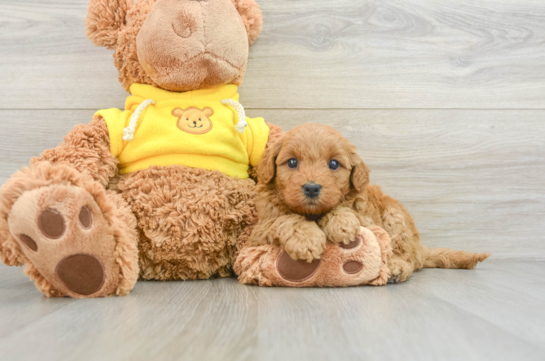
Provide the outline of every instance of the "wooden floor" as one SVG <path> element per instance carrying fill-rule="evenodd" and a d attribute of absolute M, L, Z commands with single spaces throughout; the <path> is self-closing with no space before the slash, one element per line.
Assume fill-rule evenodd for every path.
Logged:
<path fill-rule="evenodd" d="M 343 289 L 311 289 L 263 288 L 240 285 L 235 279 L 187 282 L 139 282 L 131 295 L 121 298 L 82 300 L 43 298 L 18 268 L 0 267 L 0 359 L 5 360 L 222 360 L 295 360 L 299 361 L 344 360 L 432 361 L 439 360 L 545 360 L 545 262 L 495 260 L 485 262 L 475 270 L 424 270 L 415 274 L 409 282 L 385 287 L 363 287 Z"/>
<path fill-rule="evenodd" d="M 320 290 L 263 289 L 238 285 L 234 279 L 202 282 L 140 283 L 129 297 L 97 300 L 44 299 L 19 269 L 0 266 L 0 360 L 112 359 L 281 360 L 545 360 L 545 151 L 545 1 L 538 0 L 257 0 L 264 12 L 264 32 L 251 49 L 247 75 L 239 93 L 248 113 L 288 129 L 310 121 L 335 126 L 357 146 L 371 170 L 371 180 L 409 208 L 426 244 L 494 254 L 475 271 L 425 270 L 406 283 L 387 287 Z M 88 123 L 97 109 L 123 106 L 126 95 L 118 82 L 111 51 L 94 47 L 85 37 L 86 0 L 0 0 L 0 185 L 42 150 L 56 146 L 75 124 Z"/>

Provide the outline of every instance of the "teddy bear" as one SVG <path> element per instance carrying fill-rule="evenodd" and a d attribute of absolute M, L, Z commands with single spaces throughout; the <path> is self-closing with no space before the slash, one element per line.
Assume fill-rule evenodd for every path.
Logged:
<path fill-rule="evenodd" d="M 0 196 L 0 257 L 3 263 L 13 266 L 25 265 L 25 272 L 43 294 L 49 297 L 89 298 L 129 294 L 137 280 L 189 280 L 231 276 L 238 243 L 247 238 L 256 215 L 252 200 L 256 181 L 250 177 L 265 150 L 281 133 L 280 128 L 267 123 L 261 118 L 246 118 L 244 108 L 239 102 L 238 86 L 242 84 L 247 67 L 249 48 L 262 29 L 262 14 L 254 0 L 138 0 L 89 0 L 85 34 L 95 45 L 114 50 L 114 59 L 123 88 L 129 92 L 124 109 L 105 109 L 97 111 L 89 124 L 77 124 L 56 148 L 44 151 L 2 186 Z"/>

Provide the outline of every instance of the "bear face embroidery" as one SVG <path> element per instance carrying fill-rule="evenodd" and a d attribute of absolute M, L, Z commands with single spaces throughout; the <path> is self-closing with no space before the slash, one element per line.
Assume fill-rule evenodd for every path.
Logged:
<path fill-rule="evenodd" d="M 185 109 L 178 108 L 172 109 L 172 115 L 178 118 L 177 125 L 178 128 L 183 131 L 190 134 L 204 134 L 208 132 L 212 129 L 213 125 L 209 117 L 215 113 L 212 108 L 207 107 L 201 110 L 195 107 L 190 107 Z"/>

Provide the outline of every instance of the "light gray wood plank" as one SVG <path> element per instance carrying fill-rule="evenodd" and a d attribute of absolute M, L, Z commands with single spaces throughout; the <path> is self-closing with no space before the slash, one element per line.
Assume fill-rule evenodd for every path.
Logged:
<path fill-rule="evenodd" d="M 299 1 L 279 0 L 275 1 L 259 1 L 264 13 L 265 24 L 262 36 L 252 48 L 247 76 L 241 91 L 246 107 L 251 108 L 543 108 L 545 87 L 545 3 L 538 0 L 462 0 L 454 1 L 398 0 L 394 1 L 354 0 L 303 0 Z M 116 106 L 123 101 L 125 94 L 118 82 L 110 50 L 96 48 L 85 39 L 84 19 L 86 12 L 86 0 L 4 0 L 0 5 L 0 79 L 0 109 L 107 108 Z"/>
<path fill-rule="evenodd" d="M 266 342 L 259 348 L 265 360 L 280 360 L 289 355 L 290 360 L 306 359 L 313 360 L 463 360 L 507 359 L 525 357 L 539 359 L 545 352 L 539 347 L 532 347 L 523 351 L 521 341 L 528 345 L 523 337 L 494 327 L 474 314 L 469 315 L 445 300 L 431 296 L 431 292 L 421 290 L 409 284 L 390 286 L 383 288 L 366 288 L 310 290 L 284 289 L 259 289 L 260 323 L 260 340 Z M 436 286 L 425 277 L 438 271 L 427 270 L 413 276 L 430 288 Z M 516 354 L 520 352 L 527 352 L 524 357 Z M 538 307 L 537 303 L 532 303 L 532 307 Z"/>
<path fill-rule="evenodd" d="M 126 359 L 137 360 L 162 359 L 191 360 L 370 360 L 511 360 L 515 359 L 542 360 L 545 354 L 542 340 L 526 332 L 519 332 L 523 325 L 536 326 L 536 317 L 542 321 L 542 312 L 533 315 L 525 310 L 539 310 L 545 290 L 534 286 L 527 278 L 514 272 L 507 279 L 504 272 L 513 269 L 544 272 L 545 263 L 539 262 L 492 261 L 474 271 L 426 270 L 416 273 L 409 282 L 385 287 L 361 287 L 341 289 L 309 289 L 263 288 L 240 285 L 233 279 L 187 282 L 138 282 L 133 292 L 128 297 L 87 300 L 46 299 L 36 290 L 18 298 L 2 297 L 18 289 L 25 290 L 32 285 L 19 269 L 0 266 L 0 355 L 9 360 L 46 360 L 68 359 L 91 360 Z M 502 280 L 518 283 L 518 289 L 501 286 Z M 485 290 L 484 296 L 499 297 L 481 301 L 479 289 Z M 15 281 L 19 286 L 7 290 L 4 286 Z M 506 309 L 513 303 L 517 304 L 508 315 Z M 520 297 L 519 289 L 527 293 Z"/>
<path fill-rule="evenodd" d="M 1 316 L 0 325 L 0 355 L 2 355 L 2 338 L 7 337 L 32 324 L 38 320 L 51 315 L 58 311 L 63 309 L 75 301 L 67 298 L 54 300 L 40 297 L 33 283 L 29 281 L 28 277 L 24 276 L 22 268 L 19 267 L 10 269 L 6 266 L 0 263 L 0 312 Z"/>
<path fill-rule="evenodd" d="M 493 258 L 506 259 L 545 259 L 545 232 L 543 220 L 545 216 L 545 190 L 542 183 L 545 178 L 545 111 L 416 110 L 263 110 L 248 110 L 249 116 L 264 116 L 267 121 L 290 129 L 296 125 L 311 121 L 333 125 L 358 146 L 360 153 L 371 169 L 371 182 L 381 185 L 386 193 L 400 200 L 409 210 L 415 219 L 425 245 L 432 247 L 444 246 L 478 252 L 487 251 L 493 253 Z M 74 124 L 89 121 L 94 111 L 65 110 L 61 111 L 0 111 L 0 118 L 10 120 L 0 123 L 0 182 L 4 183 L 7 178 L 43 150 L 57 145 Z"/>
<path fill-rule="evenodd" d="M 541 276 L 545 271 L 545 263 L 539 262 L 514 263 L 491 260 L 479 265 L 479 273 L 465 270 L 439 270 L 435 272 L 426 272 L 424 277 L 416 277 L 412 285 L 453 305 L 498 326 L 507 331 L 538 344 L 545 345 L 545 313 L 542 306 L 545 300 L 545 284 L 537 275 Z M 434 286 L 430 288 L 430 281 Z"/>

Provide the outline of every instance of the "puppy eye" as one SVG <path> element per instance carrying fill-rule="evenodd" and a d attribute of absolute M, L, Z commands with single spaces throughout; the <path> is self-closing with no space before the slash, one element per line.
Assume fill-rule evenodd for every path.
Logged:
<path fill-rule="evenodd" d="M 338 169 L 340 165 L 338 161 L 334 160 L 330 160 L 328 166 L 330 167 L 328 168 L 332 170 L 336 170 Z"/>
<path fill-rule="evenodd" d="M 298 162 L 296 158 L 293 158 L 289 159 L 287 163 L 288 167 L 294 169 L 292 168 L 297 168 L 298 164 Z"/>

